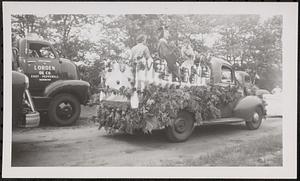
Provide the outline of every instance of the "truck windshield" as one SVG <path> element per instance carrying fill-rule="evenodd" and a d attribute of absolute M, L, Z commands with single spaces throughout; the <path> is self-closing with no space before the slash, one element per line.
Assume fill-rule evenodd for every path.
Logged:
<path fill-rule="evenodd" d="M 50 46 L 45 44 L 35 43 L 30 43 L 29 46 L 28 55 L 29 57 L 38 58 L 45 58 L 54 59 L 56 58 L 54 52 Z"/>

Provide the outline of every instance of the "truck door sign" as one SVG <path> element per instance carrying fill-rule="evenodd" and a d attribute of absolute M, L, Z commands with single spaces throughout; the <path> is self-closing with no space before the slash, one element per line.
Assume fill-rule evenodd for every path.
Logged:
<path fill-rule="evenodd" d="M 36 74 L 31 74 L 31 78 L 36 78 L 40 80 L 38 81 L 52 81 L 52 79 L 58 79 L 58 75 L 55 74 L 56 70 L 55 66 L 49 65 L 33 65 L 34 72 L 38 73 Z"/>

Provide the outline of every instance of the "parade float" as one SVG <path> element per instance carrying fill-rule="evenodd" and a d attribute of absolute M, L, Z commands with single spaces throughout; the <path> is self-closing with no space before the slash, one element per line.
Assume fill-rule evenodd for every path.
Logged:
<path fill-rule="evenodd" d="M 234 71 L 229 63 L 221 59 L 214 57 L 205 57 L 200 60 L 198 65 L 192 66 L 190 70 L 180 66 L 180 71 L 181 81 L 174 81 L 171 74 L 168 70 L 166 61 L 155 57 L 151 63 L 144 61 L 128 64 L 121 62 L 113 61 L 107 64 L 105 71 L 105 75 L 102 79 L 102 85 L 99 91 L 96 103 L 98 103 L 96 120 L 99 124 L 99 129 L 104 128 L 108 133 L 121 132 L 133 134 L 137 131 L 141 130 L 146 133 L 151 133 L 152 130 L 161 129 L 165 129 L 167 137 L 172 141 L 179 142 L 187 140 L 192 133 L 195 126 L 209 124 L 245 122 L 248 129 L 256 129 L 260 126 L 265 114 L 265 109 L 263 101 L 256 96 L 246 95 L 244 87 L 236 80 Z"/>

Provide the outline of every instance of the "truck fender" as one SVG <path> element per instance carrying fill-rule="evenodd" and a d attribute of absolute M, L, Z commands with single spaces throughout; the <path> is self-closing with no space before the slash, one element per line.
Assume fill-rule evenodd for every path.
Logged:
<path fill-rule="evenodd" d="M 236 104 L 236 105 L 233 111 L 234 117 L 242 118 L 246 120 L 246 121 L 250 119 L 257 107 L 260 107 L 265 115 L 265 111 L 263 103 L 261 99 L 256 96 L 247 96 L 243 98 Z"/>
<path fill-rule="evenodd" d="M 44 92 L 44 96 L 49 97 L 53 97 L 58 94 L 61 93 L 68 93 L 73 95 L 78 99 L 81 104 L 86 104 L 89 98 L 89 91 L 90 85 L 88 82 L 80 80 L 59 80 L 50 84 L 46 87 Z"/>

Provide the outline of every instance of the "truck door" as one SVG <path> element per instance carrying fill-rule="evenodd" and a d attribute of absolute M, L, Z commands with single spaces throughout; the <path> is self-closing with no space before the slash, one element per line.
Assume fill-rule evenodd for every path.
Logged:
<path fill-rule="evenodd" d="M 236 84 L 235 78 L 233 70 L 229 66 L 225 65 L 224 64 L 221 68 L 221 81 L 220 85 L 223 86 L 235 86 Z M 231 117 L 233 113 L 233 110 L 237 102 L 237 101 L 221 106 L 221 117 L 225 118 L 227 117 Z M 241 91 L 243 92 L 242 89 Z M 240 91 L 239 92 L 240 94 Z"/>
<path fill-rule="evenodd" d="M 26 51 L 26 62 L 27 66 L 25 74 L 29 77 L 30 81 L 30 85 L 29 89 L 32 93 L 32 95 L 38 95 L 42 94 L 45 88 L 51 83 L 58 80 L 60 78 L 61 66 L 59 59 L 53 48 L 50 44 L 32 41 L 26 41 L 28 42 L 27 47 L 28 47 Z"/>

